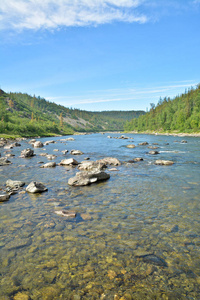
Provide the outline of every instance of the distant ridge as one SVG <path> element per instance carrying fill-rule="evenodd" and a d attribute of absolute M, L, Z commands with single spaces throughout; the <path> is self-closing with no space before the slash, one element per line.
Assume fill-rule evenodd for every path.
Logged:
<path fill-rule="evenodd" d="M 113 111 L 93 112 L 69 108 L 54 103 L 46 100 L 44 98 L 33 96 L 23 93 L 6 93 L 0 88 L 0 134 L 11 134 L 23 136 L 35 136 L 37 135 L 44 136 L 72 134 L 75 132 L 89 132 L 112 131 L 123 131 L 125 122 L 144 114 L 144 111 Z"/>

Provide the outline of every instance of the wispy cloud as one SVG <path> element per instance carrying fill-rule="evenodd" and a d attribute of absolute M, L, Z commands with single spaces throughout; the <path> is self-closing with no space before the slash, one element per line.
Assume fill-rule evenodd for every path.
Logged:
<path fill-rule="evenodd" d="M 138 11 L 139 7 L 147 0 L 72 0 L 16 0 L 1 0 L 0 9 L 0 29 L 10 29 L 19 30 L 30 29 L 34 30 L 43 29 L 56 29 L 61 27 L 95 25 L 109 23 L 113 21 L 147 23 L 147 17 Z"/>
<path fill-rule="evenodd" d="M 175 97 L 179 93 L 183 93 L 185 89 L 196 86 L 199 83 L 192 80 L 187 81 L 175 82 L 171 84 L 168 84 L 160 86 L 155 86 L 150 88 L 146 87 L 142 88 L 137 88 L 115 89 L 109 90 L 93 91 L 87 92 L 87 96 L 81 95 L 82 96 L 76 95 L 70 96 L 46 97 L 48 100 L 53 101 L 59 104 L 62 104 L 66 106 L 71 106 L 76 107 L 76 105 L 89 104 L 108 102 L 117 102 L 121 101 L 121 102 L 133 100 L 136 101 L 146 100 L 152 101 L 156 103 L 160 97 Z"/>

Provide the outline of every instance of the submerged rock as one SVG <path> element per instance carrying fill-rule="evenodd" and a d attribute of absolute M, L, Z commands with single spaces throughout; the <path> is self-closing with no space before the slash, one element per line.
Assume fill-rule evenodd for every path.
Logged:
<path fill-rule="evenodd" d="M 147 142 L 142 142 L 138 144 L 138 145 L 142 146 L 140 145 L 144 146 L 150 144 Z"/>
<path fill-rule="evenodd" d="M 33 157 L 35 155 L 33 150 L 29 148 L 27 148 L 23 150 L 22 149 L 20 157 L 23 158 Z"/>
<path fill-rule="evenodd" d="M 174 164 L 174 162 L 169 160 L 156 160 L 155 163 L 157 165 L 170 165 Z"/>
<path fill-rule="evenodd" d="M 32 182 L 27 186 L 26 191 L 30 193 L 39 193 L 44 192 L 48 190 L 42 183 L 34 182 Z"/>
<path fill-rule="evenodd" d="M 153 254 L 148 254 L 146 255 L 145 255 L 137 256 L 142 259 L 144 262 L 156 265 L 164 267 L 168 267 L 168 266 L 165 260 Z"/>
<path fill-rule="evenodd" d="M 63 210 L 58 210 L 60 211 L 55 211 L 56 214 L 67 217 L 74 218 L 76 217 L 76 212 L 75 211 Z"/>
<path fill-rule="evenodd" d="M 68 180 L 68 184 L 74 186 L 84 186 L 101 181 L 102 181 L 106 180 L 110 178 L 110 175 L 102 171 L 96 170 L 98 171 L 85 172 L 87 171 L 79 172 L 76 175 Z"/>

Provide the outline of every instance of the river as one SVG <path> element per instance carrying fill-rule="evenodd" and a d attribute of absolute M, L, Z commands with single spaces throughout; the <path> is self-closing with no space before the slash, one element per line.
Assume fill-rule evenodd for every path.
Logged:
<path fill-rule="evenodd" d="M 73 300 L 90 299 L 120 300 L 140 299 L 200 299 L 200 183 L 200 138 L 190 137 L 184 138 L 188 143 L 182 143 L 183 137 L 136 134 L 125 134 L 129 139 L 117 139 L 122 134 L 110 133 L 73 136 L 74 141 L 65 141 L 66 137 L 55 137 L 56 144 L 50 144 L 42 148 L 34 149 L 35 156 L 28 159 L 19 157 L 22 150 L 30 146 L 27 140 L 20 142 L 22 147 L 15 147 L 11 151 L 16 157 L 10 158 L 12 165 L 0 167 L 0 186 L 3 190 L 7 179 L 24 181 L 27 185 L 32 181 L 42 182 L 49 190 L 40 194 L 30 194 L 25 192 L 25 188 L 19 193 L 11 196 L 9 201 L 0 204 L 0 299 L 28 300 L 75 299 Z M 59 166 L 52 168 L 40 168 L 41 162 L 47 163 L 48 159 L 40 154 L 44 152 L 58 156 L 54 160 L 57 164 L 64 158 L 72 157 L 81 162 L 88 156 L 91 160 L 97 160 L 108 156 L 117 158 L 123 163 L 114 170 L 106 170 L 110 175 L 110 179 L 104 182 L 82 187 L 73 187 L 68 185 L 68 179 L 74 176 L 78 169 Z M 67 218 L 54 213 L 58 210 L 74 210 L 77 214 L 76 218 Z M 62 150 L 80 149 L 85 154 L 74 157 L 68 153 L 63 155 Z M 174 164 L 170 166 L 154 165 L 156 159 L 172 160 Z M 149 146 L 158 147 L 159 155 L 149 155 Z M 126 163 L 137 157 L 142 157 L 144 161 Z M 125 147 L 131 143 L 136 146 L 133 150 Z M 140 142 L 148 142 L 147 146 L 139 146 Z M 0 148 L 1 155 L 4 156 L 5 149 Z M 50 138 L 39 138 L 43 142 Z"/>

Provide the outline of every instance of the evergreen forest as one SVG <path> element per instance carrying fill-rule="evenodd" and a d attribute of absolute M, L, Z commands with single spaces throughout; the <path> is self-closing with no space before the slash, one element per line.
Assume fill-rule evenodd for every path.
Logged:
<path fill-rule="evenodd" d="M 136 119 L 136 118 L 126 122 L 124 127 L 125 131 L 150 132 L 154 131 L 162 133 L 163 132 L 177 132 L 192 133 L 200 131 L 200 84 L 195 88 L 191 87 L 182 94 L 177 96 L 173 99 L 168 98 L 160 99 L 157 105 L 151 103 L 150 111 Z"/>

